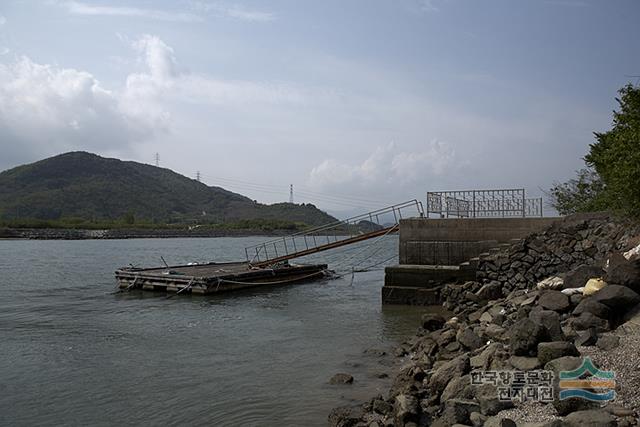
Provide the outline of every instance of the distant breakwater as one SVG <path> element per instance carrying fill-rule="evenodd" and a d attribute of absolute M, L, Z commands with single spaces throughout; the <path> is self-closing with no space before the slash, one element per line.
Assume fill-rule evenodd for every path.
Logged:
<path fill-rule="evenodd" d="M 290 230 L 233 229 L 229 230 L 194 229 L 193 230 L 185 229 L 105 229 L 94 230 L 90 229 L 67 229 L 45 228 L 26 228 L 22 229 L 0 228 L 0 238 L 11 239 L 54 240 L 76 240 L 99 239 L 122 239 L 145 238 L 200 238 L 223 237 L 268 236 L 278 236 L 291 234 Z"/>

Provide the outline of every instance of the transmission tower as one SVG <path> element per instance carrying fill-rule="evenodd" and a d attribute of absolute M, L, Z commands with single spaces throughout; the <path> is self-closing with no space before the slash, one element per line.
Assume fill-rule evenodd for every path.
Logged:
<path fill-rule="evenodd" d="M 199 182 L 201 182 L 201 175 L 200 171 L 197 171 L 196 176 L 196 180 Z"/>
<path fill-rule="evenodd" d="M 158 167 L 159 167 L 160 157 L 159 153 L 157 151 L 155 154 L 155 166 Z"/>
<path fill-rule="evenodd" d="M 293 185 L 294 184 L 290 184 L 290 190 L 289 203 L 293 204 L 294 202 Z"/>

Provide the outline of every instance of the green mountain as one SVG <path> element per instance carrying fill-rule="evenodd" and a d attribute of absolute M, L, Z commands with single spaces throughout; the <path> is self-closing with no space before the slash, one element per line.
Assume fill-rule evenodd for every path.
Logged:
<path fill-rule="evenodd" d="M 0 219 L 5 221 L 26 220 L 124 221 L 130 222 L 220 224 L 225 223 L 295 222 L 316 225 L 332 222 L 334 218 L 311 204 L 296 204 L 284 203 L 265 205 L 219 187 L 211 187 L 167 169 L 130 161 L 106 158 L 84 152 L 71 152 L 18 167 L 0 173 Z"/>

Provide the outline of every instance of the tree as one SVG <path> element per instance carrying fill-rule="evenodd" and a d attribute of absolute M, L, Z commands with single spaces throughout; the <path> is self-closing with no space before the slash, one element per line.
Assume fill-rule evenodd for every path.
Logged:
<path fill-rule="evenodd" d="M 590 145 L 590 150 L 584 159 L 588 168 L 577 171 L 577 177 L 564 183 L 556 184 L 550 191 L 551 205 L 561 214 L 609 209 L 635 217 L 640 217 L 640 88 L 629 84 L 619 90 L 619 98 L 615 98 L 619 105 L 619 110 L 613 112 L 613 121 L 611 130 L 601 133 L 594 132 L 596 142 Z"/>
<path fill-rule="evenodd" d="M 556 183 L 548 195 L 552 200 L 551 205 L 562 215 L 566 215 L 578 212 L 596 211 L 606 209 L 603 199 L 604 184 L 598 174 L 592 169 L 585 168 L 577 171 L 577 177 L 564 183 Z"/>
<path fill-rule="evenodd" d="M 585 158 L 586 163 L 594 168 L 605 184 L 605 199 L 612 209 L 620 210 L 634 217 L 640 217 L 640 88 L 628 84 L 619 91 L 620 97 L 616 99 L 619 105 L 619 111 L 614 111 L 612 129 L 602 133 L 595 133 L 597 142 L 590 145 L 590 151 Z"/>

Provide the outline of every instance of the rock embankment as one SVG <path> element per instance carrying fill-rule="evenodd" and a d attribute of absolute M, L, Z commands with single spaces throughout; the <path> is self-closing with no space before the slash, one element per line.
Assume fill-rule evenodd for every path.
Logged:
<path fill-rule="evenodd" d="M 459 285 L 447 285 L 444 291 L 446 305 L 456 316 L 447 320 L 436 314 L 426 314 L 416 335 L 401 346 L 395 353 L 403 358 L 403 364 L 387 396 L 377 396 L 362 406 L 337 408 L 329 417 L 329 424 L 335 426 L 555 426 L 639 426 L 640 394 L 636 383 L 640 367 L 637 357 L 640 320 L 640 261 L 623 257 L 621 253 L 636 245 L 640 230 L 637 226 L 600 215 L 571 217 L 541 233 L 534 234 L 515 245 L 481 261 L 478 281 Z M 584 361 L 584 356 L 591 356 L 598 369 L 617 371 L 616 400 L 597 403 L 578 397 L 559 399 L 559 372 L 578 369 Z M 580 290 L 588 279 L 601 276 L 608 285 L 587 297 Z M 559 276 L 556 289 L 540 289 L 536 284 L 549 276 Z M 514 378 L 535 378 L 539 387 L 513 386 Z M 536 392 L 523 398 L 525 390 Z M 551 371 L 554 378 L 544 376 Z"/>

